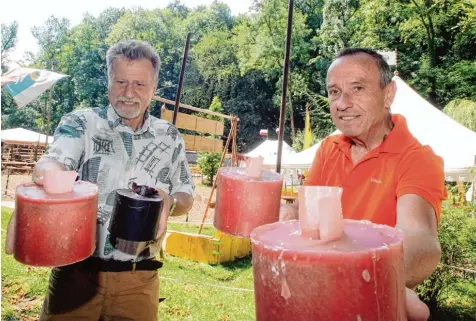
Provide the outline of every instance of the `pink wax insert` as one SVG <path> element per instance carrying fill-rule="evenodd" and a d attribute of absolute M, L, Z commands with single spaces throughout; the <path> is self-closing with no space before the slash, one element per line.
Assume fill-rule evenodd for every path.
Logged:
<path fill-rule="evenodd" d="M 400 231 L 385 225 L 379 225 L 364 221 L 345 220 L 342 238 L 332 241 L 315 240 L 302 236 L 298 221 L 279 222 L 258 227 L 251 234 L 255 293 L 256 313 L 258 321 L 279 320 L 293 321 L 297 320 L 342 321 L 354 320 L 359 321 L 406 321 L 405 304 L 405 285 L 403 251 L 403 235 Z"/>
<path fill-rule="evenodd" d="M 264 161 L 264 158 L 260 156 L 260 157 L 253 158 L 249 158 L 247 162 L 246 171 L 246 175 L 250 177 L 257 178 L 261 176 L 262 169 Z"/>
<path fill-rule="evenodd" d="M 248 237 L 253 229 L 264 224 L 275 222 L 279 220 L 279 214 L 281 191 L 283 180 L 282 176 L 278 173 L 266 170 L 262 171 L 259 177 L 251 177 L 246 174 L 246 170 L 242 168 L 229 168 L 225 167 L 218 170 L 216 203 L 214 219 L 214 226 L 219 230 L 225 233 L 241 237 Z"/>

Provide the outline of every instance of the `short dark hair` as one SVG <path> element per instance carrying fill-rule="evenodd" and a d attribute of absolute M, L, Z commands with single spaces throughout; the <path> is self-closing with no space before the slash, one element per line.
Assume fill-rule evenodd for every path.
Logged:
<path fill-rule="evenodd" d="M 106 57 L 107 64 L 108 82 L 109 87 L 111 84 L 112 77 L 114 73 L 114 61 L 118 58 L 123 57 L 129 60 L 139 60 L 144 58 L 149 60 L 153 67 L 154 77 L 154 81 L 157 83 L 158 79 L 161 61 L 159 55 L 152 46 L 148 43 L 143 41 L 133 40 L 123 40 L 113 45 L 107 52 Z"/>
<path fill-rule="evenodd" d="M 335 59 L 347 56 L 355 55 L 361 53 L 369 55 L 374 59 L 380 72 L 380 85 L 382 89 L 389 84 L 392 80 L 392 75 L 390 67 L 383 57 L 382 55 L 371 49 L 367 48 L 347 48 L 337 53 Z"/>

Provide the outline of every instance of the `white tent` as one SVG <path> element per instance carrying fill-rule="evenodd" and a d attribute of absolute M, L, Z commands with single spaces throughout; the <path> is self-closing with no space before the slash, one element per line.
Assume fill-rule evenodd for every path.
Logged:
<path fill-rule="evenodd" d="M 391 108 L 392 113 L 402 114 L 406 118 L 408 126 L 412 134 L 424 145 L 428 145 L 433 149 L 435 153 L 443 158 L 447 180 L 470 180 L 469 170 L 471 166 L 475 166 L 476 148 L 476 133 L 460 124 L 433 106 L 410 87 L 399 77 L 394 77 L 397 87 L 397 93 Z"/>
<path fill-rule="evenodd" d="M 42 134 L 29 130 L 21 128 L 15 128 L 13 129 L 7 129 L 1 131 L 1 141 L 5 143 L 14 144 L 35 144 L 46 145 L 46 136 Z M 53 136 L 48 136 L 48 144 L 53 143 Z"/>
<path fill-rule="evenodd" d="M 401 114 L 406 118 L 408 126 L 412 134 L 423 144 L 431 146 L 435 153 L 443 158 L 445 166 L 446 180 L 470 180 L 469 168 L 475 165 L 476 149 L 476 133 L 463 126 L 433 106 L 423 98 L 409 86 L 400 77 L 394 77 L 397 87 L 397 93 L 391 108 L 391 112 Z M 283 162 L 283 167 L 306 168 L 312 164 L 313 157 L 309 156 L 316 152 L 310 149 L 318 150 L 315 144 L 310 148 L 308 153 L 304 154 L 307 150 L 299 153 L 288 162 Z M 338 130 L 330 134 L 333 135 L 340 133 Z"/>
<path fill-rule="evenodd" d="M 277 140 L 265 140 L 261 144 L 251 151 L 244 155 L 250 157 L 256 157 L 260 156 L 264 158 L 264 165 L 270 167 L 276 166 L 277 162 L 277 158 L 278 142 Z M 282 153 L 282 164 L 288 163 L 292 156 L 296 155 L 296 152 L 283 140 Z"/>
<path fill-rule="evenodd" d="M 296 153 L 287 159 L 285 165 L 284 163 L 283 167 L 290 168 L 304 168 L 309 167 L 312 163 L 315 155 L 321 143 L 321 141 L 312 146 L 298 153 Z"/>

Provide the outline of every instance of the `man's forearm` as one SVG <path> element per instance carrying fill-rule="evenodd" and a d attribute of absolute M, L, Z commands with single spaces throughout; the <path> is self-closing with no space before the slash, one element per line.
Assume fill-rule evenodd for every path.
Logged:
<path fill-rule="evenodd" d="M 176 200 L 176 205 L 174 210 L 171 214 L 171 216 L 178 216 L 183 215 L 189 212 L 193 204 L 193 197 L 189 194 L 181 192 L 179 192 L 172 195 Z"/>
<path fill-rule="evenodd" d="M 404 258 L 405 262 L 406 284 L 408 288 L 413 288 L 422 282 L 427 277 L 432 274 L 440 261 L 441 255 L 441 248 L 438 240 L 434 237 L 421 232 L 404 232 Z"/>

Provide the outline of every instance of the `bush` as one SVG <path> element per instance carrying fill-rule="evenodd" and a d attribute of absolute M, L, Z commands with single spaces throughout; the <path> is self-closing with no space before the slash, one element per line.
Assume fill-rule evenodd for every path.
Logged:
<path fill-rule="evenodd" d="M 445 265 L 455 266 L 470 269 L 475 269 L 476 263 L 476 218 L 472 206 L 456 207 L 445 205 L 442 210 L 439 231 L 439 238 L 442 250 L 441 265 L 421 284 L 417 287 L 417 291 L 421 299 L 429 306 L 431 311 L 437 311 L 441 307 L 442 303 L 461 281 L 461 274 L 456 270 L 445 267 Z"/>
<path fill-rule="evenodd" d="M 213 181 L 219 167 L 221 153 L 205 152 L 199 154 L 197 161 L 201 172 L 206 178 L 206 182 L 201 182 L 209 186 L 213 184 Z"/>

